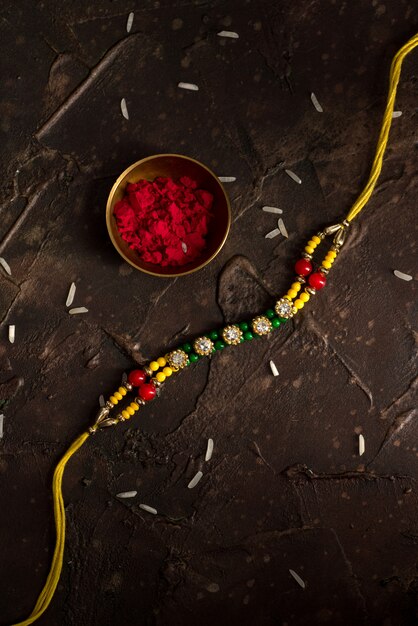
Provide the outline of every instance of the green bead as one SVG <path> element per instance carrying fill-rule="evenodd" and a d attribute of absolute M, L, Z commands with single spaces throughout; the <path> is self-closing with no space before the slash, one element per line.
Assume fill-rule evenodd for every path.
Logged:
<path fill-rule="evenodd" d="M 282 318 L 280 317 L 278 318 L 281 323 L 284 323 L 288 321 L 288 318 Z"/>
<path fill-rule="evenodd" d="M 274 318 L 275 316 L 275 311 L 274 313 L 273 309 L 268 309 L 265 313 L 266 317 L 270 319 Z"/>
<path fill-rule="evenodd" d="M 219 340 L 217 341 L 216 341 L 214 345 L 215 349 L 216 350 L 220 350 L 224 348 L 225 348 L 225 343 Z"/>
<path fill-rule="evenodd" d="M 243 343 L 245 341 L 244 336 L 241 336 L 240 339 L 240 343 Z"/>
<path fill-rule="evenodd" d="M 241 322 L 239 325 L 240 329 L 244 332 L 248 331 L 249 330 L 249 326 L 247 322 Z"/>
<path fill-rule="evenodd" d="M 182 348 L 184 352 L 189 353 L 192 351 L 192 347 L 190 343 L 187 343 L 183 344 Z"/>
<path fill-rule="evenodd" d="M 278 328 L 281 324 L 281 320 L 276 317 L 273 317 L 275 318 L 271 319 L 272 326 L 275 328 Z"/>
<path fill-rule="evenodd" d="M 191 362 L 189 358 L 186 362 L 186 366 L 189 366 Z"/>
<path fill-rule="evenodd" d="M 199 359 L 199 355 L 194 353 L 192 353 L 189 355 L 189 359 L 191 363 L 197 362 Z"/>
<path fill-rule="evenodd" d="M 219 335 L 217 331 L 215 330 L 214 330 L 210 332 L 208 336 L 212 341 L 216 341 L 218 339 Z"/>
<path fill-rule="evenodd" d="M 254 337 L 253 333 L 249 331 L 248 331 L 244 333 L 244 339 L 247 340 L 252 340 Z"/>

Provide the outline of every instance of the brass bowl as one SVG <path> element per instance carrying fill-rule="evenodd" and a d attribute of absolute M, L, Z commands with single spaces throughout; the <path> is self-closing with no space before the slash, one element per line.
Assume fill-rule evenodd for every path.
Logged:
<path fill-rule="evenodd" d="M 140 160 L 129 167 L 119 176 L 112 188 L 109 195 L 106 208 L 106 222 L 110 238 L 116 249 L 123 258 L 135 268 L 148 274 L 161 277 L 174 277 L 189 274 L 203 268 L 218 254 L 225 242 L 230 229 L 231 219 L 231 211 L 229 199 L 221 183 L 215 174 L 207 167 L 198 161 L 186 156 L 175 154 L 157 154 Z M 179 267 L 163 267 L 142 261 L 137 252 L 131 249 L 119 234 L 113 210 L 116 203 L 124 197 L 127 184 L 136 182 L 141 179 L 153 180 L 160 176 L 177 179 L 183 176 L 189 176 L 197 182 L 199 187 L 208 191 L 213 194 L 214 198 L 212 209 L 213 215 L 208 226 L 208 233 L 206 237 L 206 246 L 199 257 L 192 262 Z"/>

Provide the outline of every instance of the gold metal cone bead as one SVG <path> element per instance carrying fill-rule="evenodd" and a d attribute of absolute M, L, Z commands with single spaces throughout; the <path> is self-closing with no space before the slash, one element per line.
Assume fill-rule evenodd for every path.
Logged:
<path fill-rule="evenodd" d="M 236 325 L 227 325 L 222 331 L 222 337 L 225 342 L 229 345 L 238 345 L 241 341 L 243 334 L 241 329 Z"/>
<path fill-rule="evenodd" d="M 168 353 L 166 359 L 169 365 L 172 369 L 177 370 L 186 367 L 188 359 L 187 353 L 180 349 Z"/>
<path fill-rule="evenodd" d="M 214 345 L 212 341 L 206 336 L 203 336 L 196 339 L 193 344 L 194 351 L 198 354 L 202 356 L 206 356 L 210 355 L 213 351 Z"/>
<path fill-rule="evenodd" d="M 275 311 L 278 316 L 285 319 L 291 318 L 294 314 L 292 303 L 288 299 L 282 298 L 276 302 L 275 307 Z"/>
<path fill-rule="evenodd" d="M 252 326 L 253 332 L 259 335 L 265 335 L 271 332 L 272 328 L 272 325 L 269 319 L 265 316 L 258 316 L 252 320 Z"/>

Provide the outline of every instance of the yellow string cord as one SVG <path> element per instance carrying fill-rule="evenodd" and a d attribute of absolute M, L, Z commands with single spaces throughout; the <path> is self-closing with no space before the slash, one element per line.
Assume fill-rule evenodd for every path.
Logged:
<path fill-rule="evenodd" d="M 36 621 L 44 612 L 48 607 L 54 595 L 62 570 L 65 541 L 65 531 L 66 527 L 64 503 L 62 493 L 62 481 L 65 468 L 69 460 L 73 456 L 89 437 L 89 433 L 85 432 L 76 439 L 59 462 L 54 472 L 52 489 L 53 493 L 54 514 L 56 530 L 56 542 L 50 570 L 48 577 L 31 614 L 27 619 L 14 625 L 15 626 L 26 626 Z"/>
<path fill-rule="evenodd" d="M 65 512 L 62 491 L 62 480 L 65 468 L 70 459 L 84 443 L 90 435 L 87 431 L 75 440 L 58 464 L 55 470 L 53 480 L 53 497 L 56 532 L 56 543 L 49 574 L 31 615 L 25 620 L 13 626 L 28 626 L 37 620 L 49 606 L 55 592 L 62 570 L 65 541 Z M 416 34 L 396 54 L 391 65 L 389 90 L 387 102 L 374 160 L 372 166 L 368 182 L 346 217 L 347 221 L 352 221 L 360 212 L 371 197 L 382 168 L 383 158 L 387 144 L 391 125 L 398 83 L 404 58 L 418 45 L 418 34 Z"/>
<path fill-rule="evenodd" d="M 416 34 L 400 49 L 394 57 L 391 66 L 389 82 L 389 87 L 386 108 L 384 114 L 380 133 L 377 144 L 376 152 L 367 184 L 351 208 L 346 217 L 346 221 L 350 222 L 359 214 L 370 198 L 373 192 L 378 179 L 381 172 L 383 159 L 389 136 L 392 120 L 398 83 L 400 78 L 402 62 L 405 58 L 418 44 L 418 34 Z"/>

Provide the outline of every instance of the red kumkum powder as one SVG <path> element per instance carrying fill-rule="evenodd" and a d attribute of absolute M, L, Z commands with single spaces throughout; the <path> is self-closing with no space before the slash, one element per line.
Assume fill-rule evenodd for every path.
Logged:
<path fill-rule="evenodd" d="M 176 181 L 170 178 L 159 177 L 152 181 L 143 179 L 127 185 L 127 192 L 124 198 L 115 204 L 114 211 L 118 229 L 122 238 L 128 243 L 130 248 L 137 251 L 143 261 L 162 266 L 181 266 L 195 260 L 202 252 L 206 244 L 205 237 L 208 231 L 208 224 L 212 216 L 213 195 L 205 189 L 198 189 L 198 184 L 192 178 L 185 176 Z"/>

